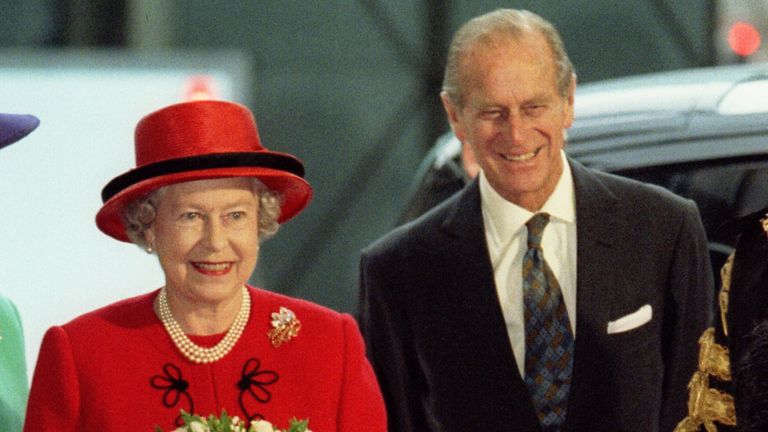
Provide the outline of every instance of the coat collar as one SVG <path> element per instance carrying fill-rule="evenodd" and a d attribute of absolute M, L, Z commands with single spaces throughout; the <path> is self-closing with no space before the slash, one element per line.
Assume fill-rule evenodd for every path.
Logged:
<path fill-rule="evenodd" d="M 576 202 L 577 224 L 590 228 L 584 232 L 590 233 L 586 241 L 596 241 L 600 243 L 612 244 L 611 225 L 602 219 L 604 215 L 613 213 L 618 199 L 593 172 L 579 163 L 568 158 L 574 180 Z M 453 236 L 462 237 L 470 234 L 472 229 L 482 228 L 481 201 L 478 179 L 474 179 L 471 183 L 455 196 L 443 224 L 443 228 Z M 580 235 L 579 242 L 584 237 Z"/>
<path fill-rule="evenodd" d="M 478 231 L 483 234 L 483 226 L 479 185 L 478 179 L 476 178 L 454 197 L 442 226 L 445 231 L 450 235 L 459 238 L 465 238 L 468 236 L 475 235 Z"/>

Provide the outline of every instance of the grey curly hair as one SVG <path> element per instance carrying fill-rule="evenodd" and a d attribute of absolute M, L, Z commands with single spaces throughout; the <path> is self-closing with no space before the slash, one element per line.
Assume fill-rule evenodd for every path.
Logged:
<path fill-rule="evenodd" d="M 466 23 L 457 31 L 452 40 L 448 52 L 442 90 L 447 94 L 451 102 L 458 107 L 462 107 L 464 102 L 464 95 L 462 89 L 460 62 L 462 54 L 473 47 L 477 43 L 487 43 L 492 42 L 491 37 L 498 34 L 505 34 L 514 38 L 518 38 L 533 32 L 538 32 L 544 36 L 550 48 L 557 68 L 556 75 L 558 91 L 562 97 L 567 97 L 572 79 L 575 75 L 574 68 L 565 50 L 564 44 L 558 32 L 552 24 L 538 15 L 528 11 L 511 9 L 498 9 L 492 12 L 474 18 Z"/>
<path fill-rule="evenodd" d="M 156 217 L 156 209 L 166 190 L 162 187 L 126 206 L 122 216 L 124 225 L 126 229 L 126 234 L 131 241 L 143 249 L 147 247 L 147 242 L 145 236 L 146 231 L 150 228 Z M 279 228 L 278 220 L 281 210 L 282 194 L 269 188 L 257 179 L 253 178 L 252 189 L 259 202 L 258 222 L 259 242 L 263 242 L 276 234 Z"/>

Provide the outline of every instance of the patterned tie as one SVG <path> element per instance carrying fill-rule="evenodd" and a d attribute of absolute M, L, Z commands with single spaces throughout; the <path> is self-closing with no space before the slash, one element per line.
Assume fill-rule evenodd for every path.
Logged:
<path fill-rule="evenodd" d="M 572 375 L 574 339 L 565 305 L 559 285 L 554 275 L 544 259 L 541 241 L 544 228 L 549 221 L 549 214 L 540 213 L 535 215 L 527 222 L 528 234 L 528 247 L 523 260 L 523 288 L 526 343 L 525 366 L 525 379 L 543 432 L 553 432 L 560 431 L 564 423 Z"/>

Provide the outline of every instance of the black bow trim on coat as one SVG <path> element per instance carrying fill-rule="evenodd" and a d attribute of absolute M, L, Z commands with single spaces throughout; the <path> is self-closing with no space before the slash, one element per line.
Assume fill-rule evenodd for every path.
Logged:
<path fill-rule="evenodd" d="M 194 404 L 191 396 L 188 391 L 189 386 L 189 382 L 183 379 L 181 371 L 178 367 L 170 363 L 163 365 L 163 375 L 154 375 L 150 380 L 150 385 L 157 390 L 164 390 L 162 401 L 165 408 L 173 408 L 178 405 L 183 396 L 187 402 L 187 408 L 184 410 L 189 413 L 194 413 Z M 179 414 L 175 420 L 176 426 L 181 427 L 184 423 L 179 409 Z"/>
<path fill-rule="evenodd" d="M 236 385 L 239 391 L 238 401 L 241 409 L 247 418 L 248 422 L 259 419 L 264 419 L 263 414 L 256 412 L 251 413 L 247 406 L 253 405 L 248 401 L 253 400 L 260 404 L 264 404 L 270 402 L 272 395 L 268 387 L 279 380 L 278 372 L 267 370 L 261 370 L 261 361 L 255 358 L 249 358 L 243 366 L 240 379 Z M 182 406 L 177 409 L 179 413 L 175 420 L 176 427 L 181 427 L 184 423 L 180 413 L 181 409 L 190 414 L 195 414 L 193 400 L 188 390 L 191 383 L 183 379 L 180 368 L 173 364 L 167 362 L 162 369 L 164 374 L 151 376 L 150 383 L 152 388 L 163 391 L 162 403 L 167 408 L 176 408 L 183 398 L 186 402 L 186 407 Z"/>
<path fill-rule="evenodd" d="M 264 419 L 263 415 L 257 412 L 252 413 L 247 409 L 246 405 L 247 399 L 252 399 L 262 404 L 267 403 L 271 400 L 272 395 L 267 387 L 273 384 L 279 380 L 279 376 L 275 371 L 263 370 L 259 370 L 261 365 L 259 360 L 255 358 L 250 358 L 243 366 L 240 379 L 237 384 L 239 391 L 239 403 L 243 413 L 247 416 L 248 422 L 257 419 Z"/>

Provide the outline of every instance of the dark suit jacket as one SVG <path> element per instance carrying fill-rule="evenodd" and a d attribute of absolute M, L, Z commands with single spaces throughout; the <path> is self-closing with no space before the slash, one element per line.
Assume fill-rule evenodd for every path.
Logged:
<path fill-rule="evenodd" d="M 588 169 L 571 160 L 575 185 L 577 220 L 577 319 L 573 382 L 565 427 L 566 431 L 617 432 L 671 431 L 686 412 L 686 385 L 697 364 L 697 339 L 710 321 L 713 286 L 705 235 L 695 204 L 662 189 Z M 359 321 L 388 407 L 390 431 L 539 431 L 538 425 L 525 383 L 518 372 L 497 295 L 482 220 L 478 181 L 417 220 L 390 233 L 364 251 L 361 260 Z M 651 322 L 625 333 L 607 335 L 607 323 L 634 312 L 647 303 L 654 308 Z"/>

